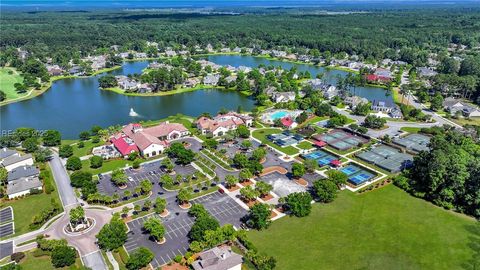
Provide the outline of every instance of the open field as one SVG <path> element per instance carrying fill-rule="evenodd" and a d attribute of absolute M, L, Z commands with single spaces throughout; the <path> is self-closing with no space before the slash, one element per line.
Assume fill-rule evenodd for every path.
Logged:
<path fill-rule="evenodd" d="M 249 231 L 249 237 L 260 251 L 275 256 L 278 269 L 474 269 L 469 266 L 476 251 L 471 248 L 480 237 L 480 229 L 474 220 L 465 216 L 444 210 L 420 199 L 415 198 L 391 184 L 384 188 L 361 195 L 345 191 L 340 193 L 338 198 L 331 204 L 314 204 L 310 217 L 302 218 L 284 218 L 274 222 L 267 231 Z"/>
<path fill-rule="evenodd" d="M 82 265 L 81 261 L 79 257 L 77 257 L 75 264 L 72 265 L 68 267 L 59 268 L 55 268 L 52 264 L 51 262 L 51 258 L 48 256 L 43 256 L 37 257 L 33 256 L 33 252 L 27 252 L 25 253 L 26 257 L 18 264 L 25 270 L 46 270 L 61 269 L 65 270 L 69 269 L 72 270 L 81 269 Z"/>
<path fill-rule="evenodd" d="M 259 140 L 263 143 L 268 145 L 284 153 L 289 155 L 293 155 L 298 153 L 297 149 L 291 146 L 283 147 L 281 147 L 267 139 L 266 136 L 273 134 L 280 133 L 284 130 L 277 128 L 268 128 L 266 129 L 261 129 L 253 131 L 252 134 L 253 137 Z"/>
<path fill-rule="evenodd" d="M 13 68 L 3 67 L 5 68 L 0 68 L 0 90 L 4 92 L 6 95 L 7 100 L 10 99 L 18 98 L 19 97 L 27 94 L 27 92 L 22 94 L 18 94 L 15 90 L 14 84 L 17 83 L 22 83 L 23 81 L 23 77 Z"/>

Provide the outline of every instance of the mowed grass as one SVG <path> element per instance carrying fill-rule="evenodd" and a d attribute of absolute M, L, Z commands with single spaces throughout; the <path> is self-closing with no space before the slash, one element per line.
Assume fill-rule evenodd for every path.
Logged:
<path fill-rule="evenodd" d="M 283 130 L 282 129 L 274 128 L 267 128 L 265 129 L 259 129 L 252 132 L 252 136 L 257 139 L 261 141 L 261 142 L 270 146 L 288 155 L 293 155 L 298 153 L 299 151 L 295 148 L 291 146 L 283 147 L 281 147 L 267 139 L 267 135 L 275 134 L 283 132 Z"/>
<path fill-rule="evenodd" d="M 267 231 L 249 231 L 249 237 L 261 252 L 274 256 L 277 261 L 277 269 L 468 269 L 475 252 L 472 248 L 480 237 L 480 229 L 474 220 L 468 217 L 444 210 L 420 199 L 415 198 L 394 186 L 390 186 L 360 195 L 347 191 L 342 191 L 332 204 L 314 204 L 311 215 L 305 218 L 286 217 L 274 222 Z"/>
<path fill-rule="evenodd" d="M 61 268 L 56 268 L 52 265 L 50 256 L 43 256 L 37 257 L 33 256 L 33 252 L 30 251 L 25 253 L 25 257 L 19 264 L 23 270 L 52 270 L 56 269 L 65 270 L 72 270 L 81 269 L 82 265 L 82 264 L 80 259 L 78 255 L 74 264 L 70 266 Z"/>
<path fill-rule="evenodd" d="M 26 93 L 22 94 L 18 94 L 15 90 L 14 84 L 17 83 L 21 83 L 23 82 L 23 78 L 14 68 L 4 67 L 0 69 L 0 90 L 4 92 L 6 94 L 7 100 L 16 98 L 26 94 Z"/>

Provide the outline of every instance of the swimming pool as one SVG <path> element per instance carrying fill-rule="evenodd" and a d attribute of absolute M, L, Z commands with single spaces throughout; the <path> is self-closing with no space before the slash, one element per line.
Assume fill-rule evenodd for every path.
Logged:
<path fill-rule="evenodd" d="M 272 121 L 283 118 L 288 115 L 288 112 L 284 111 L 277 111 L 273 113 L 270 116 L 271 120 L 274 120 Z"/>

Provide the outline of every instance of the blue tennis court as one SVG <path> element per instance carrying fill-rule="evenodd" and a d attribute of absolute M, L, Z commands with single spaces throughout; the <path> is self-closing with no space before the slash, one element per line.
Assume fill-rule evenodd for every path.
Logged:
<path fill-rule="evenodd" d="M 303 156 L 307 159 L 318 159 L 324 156 L 325 156 L 326 153 L 317 151 L 315 152 L 313 152 L 305 155 Z"/>
<path fill-rule="evenodd" d="M 349 176 L 358 172 L 361 170 L 359 167 L 353 165 L 349 165 L 339 170 L 341 171 L 347 175 L 348 176 Z"/>
<path fill-rule="evenodd" d="M 374 177 L 374 175 L 370 173 L 366 172 L 361 172 L 349 177 L 349 181 L 356 185 L 358 185 L 363 184 L 363 183 L 368 181 Z"/>
<path fill-rule="evenodd" d="M 320 150 L 318 150 L 316 151 L 302 156 L 306 159 L 311 159 L 316 160 L 319 165 L 320 166 L 324 166 L 330 164 L 331 161 L 339 159 L 338 157 L 333 154 L 331 154 L 327 152 Z"/>
<path fill-rule="evenodd" d="M 336 158 L 332 156 L 327 156 L 329 157 L 325 157 L 317 160 L 317 161 L 320 166 L 324 166 L 330 164 L 331 161 L 336 160 Z"/>

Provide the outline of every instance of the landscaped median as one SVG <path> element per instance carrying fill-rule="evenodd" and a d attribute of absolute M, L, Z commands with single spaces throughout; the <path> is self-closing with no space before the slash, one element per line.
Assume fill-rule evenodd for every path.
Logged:
<path fill-rule="evenodd" d="M 261 143 L 266 144 L 288 155 L 294 155 L 299 153 L 298 149 L 295 149 L 297 148 L 291 146 L 281 147 L 270 141 L 267 137 L 268 135 L 282 133 L 283 131 L 282 129 L 276 128 L 267 128 L 265 129 L 258 129 L 253 131 L 252 134 L 253 137 L 261 142 Z"/>

